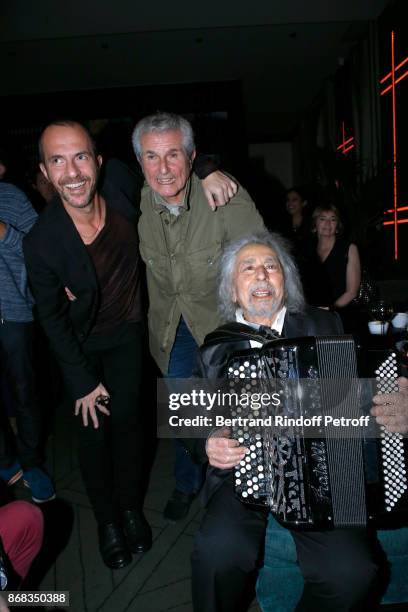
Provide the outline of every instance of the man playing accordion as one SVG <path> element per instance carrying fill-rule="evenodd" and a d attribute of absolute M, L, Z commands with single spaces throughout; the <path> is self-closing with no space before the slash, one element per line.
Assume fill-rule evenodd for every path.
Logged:
<path fill-rule="evenodd" d="M 221 312 L 227 323 L 208 335 L 198 354 L 198 376 L 212 380 L 226 378 L 229 357 L 237 351 L 260 347 L 274 335 L 289 338 L 312 336 L 337 336 L 344 333 L 337 313 L 309 307 L 305 304 L 298 272 L 284 240 L 278 235 L 265 232 L 243 238 L 228 246 L 222 256 L 219 292 Z M 196 439 L 190 450 L 198 460 L 210 462 L 202 494 L 206 512 L 196 537 L 192 558 L 193 603 L 195 612 L 236 612 L 246 609 L 251 600 L 257 569 L 262 561 L 267 515 L 267 511 L 259 507 L 244 504 L 234 495 L 233 470 L 245 456 L 247 449 L 232 437 L 228 428 L 212 431 L 206 442 Z M 296 611 L 342 611 L 363 609 L 378 572 L 372 549 L 372 534 L 365 527 L 349 529 L 340 528 L 329 531 L 291 531 L 296 545 L 299 565 L 305 581 L 303 594 L 297 606 Z M 379 424 L 385 425 L 389 431 L 408 432 L 408 379 L 399 378 L 399 392 L 375 397 L 371 412 Z"/>

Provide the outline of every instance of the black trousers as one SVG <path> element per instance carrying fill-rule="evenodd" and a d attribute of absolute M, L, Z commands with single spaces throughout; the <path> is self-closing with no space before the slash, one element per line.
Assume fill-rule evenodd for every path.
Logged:
<path fill-rule="evenodd" d="M 373 586 L 379 569 L 373 559 L 374 540 L 366 529 L 338 529 L 333 531 L 321 532 L 291 532 L 297 547 L 298 561 L 305 583 L 302 597 L 296 608 L 296 612 L 314 612 L 318 611 L 337 612 L 360 611 L 365 610 L 367 599 Z"/>
<path fill-rule="evenodd" d="M 0 366 L 11 392 L 15 411 L 17 430 L 16 440 L 10 427 L 5 409 L 1 410 L 0 419 L 0 468 L 9 467 L 17 455 L 22 467 L 26 469 L 40 464 L 39 447 L 41 422 L 39 408 L 36 396 L 36 388 L 33 367 L 33 322 L 16 322 L 4 321 L 0 326 Z"/>
<path fill-rule="evenodd" d="M 106 416 L 98 411 L 99 428 L 95 430 L 91 422 L 86 428 L 82 422 L 82 418 L 78 415 L 80 465 L 84 483 L 98 523 L 111 522 L 118 519 L 118 514 L 121 510 L 141 508 L 142 500 L 143 443 L 142 408 L 140 401 L 143 325 L 138 323 L 128 323 L 112 334 L 92 338 L 84 347 L 85 352 L 99 374 L 100 378 L 110 395 L 110 415 Z"/>
<path fill-rule="evenodd" d="M 254 592 L 253 588 L 257 571 L 262 561 L 266 527 L 266 514 L 243 504 L 234 497 L 231 480 L 227 479 L 211 498 L 196 538 L 192 556 L 193 612 L 236 612 L 246 610 Z M 364 530 L 336 530 L 332 532 L 292 532 L 297 548 L 299 565 L 305 581 L 304 591 L 296 609 L 297 612 L 345 612 L 364 609 L 364 602 L 370 591 L 377 573 L 377 565 L 373 562 L 370 535 Z"/>
<path fill-rule="evenodd" d="M 231 479 L 227 479 L 211 497 L 198 532 L 196 534 L 192 556 L 192 587 L 194 612 L 240 612 L 246 610 L 255 593 L 255 585 L 257 570 L 262 564 L 267 518 L 267 512 L 254 510 L 243 504 L 234 496 Z"/>

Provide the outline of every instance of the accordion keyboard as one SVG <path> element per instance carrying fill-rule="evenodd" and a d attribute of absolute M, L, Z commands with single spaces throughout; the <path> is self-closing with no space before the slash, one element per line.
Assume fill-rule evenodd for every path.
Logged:
<path fill-rule="evenodd" d="M 386 526 L 394 524 L 395 517 L 403 519 L 408 514 L 407 442 L 402 434 L 391 433 L 371 419 L 366 430 L 340 429 L 334 425 L 326 425 L 314 434 L 302 425 L 277 427 L 275 422 L 282 417 L 303 422 L 315 415 L 334 420 L 359 421 L 360 415 L 368 415 L 374 394 L 387 394 L 398 390 L 398 371 L 396 354 L 385 350 L 357 351 L 352 336 L 281 339 L 268 343 L 263 348 L 231 356 L 228 369 L 229 390 L 239 395 L 279 392 L 282 402 L 274 409 L 241 404 L 231 409 L 231 416 L 249 420 L 259 418 L 259 425 L 238 424 L 232 427 L 232 436 L 250 450 L 234 470 L 235 493 L 243 502 L 268 506 L 276 518 L 285 525 L 308 529 L 325 529 L 363 526 L 372 521 Z M 268 427 L 261 425 L 272 416 L 275 425 Z"/>
<path fill-rule="evenodd" d="M 232 426 L 232 436 L 250 450 L 235 469 L 234 477 L 236 494 L 248 503 L 261 504 L 265 503 L 266 493 L 266 485 L 264 465 L 262 427 L 254 427 L 245 424 Z M 248 358 L 233 360 L 228 369 L 229 391 L 236 394 L 240 397 L 251 397 L 252 393 L 259 390 L 259 382 L 263 376 L 262 361 L 256 356 L 248 356 Z M 252 409 L 249 402 L 232 407 L 230 416 L 235 419 L 241 418 L 246 419 L 263 417 L 265 412 L 261 409 Z"/>
<path fill-rule="evenodd" d="M 391 512 L 403 495 L 407 489 L 407 479 L 403 437 L 401 434 L 388 432 L 384 426 L 380 426 L 381 432 L 381 450 L 384 481 L 384 488 L 385 508 L 387 512 Z M 392 353 L 378 368 L 375 372 L 377 391 L 380 394 L 398 391 L 397 378 L 397 363 L 395 353 Z"/>

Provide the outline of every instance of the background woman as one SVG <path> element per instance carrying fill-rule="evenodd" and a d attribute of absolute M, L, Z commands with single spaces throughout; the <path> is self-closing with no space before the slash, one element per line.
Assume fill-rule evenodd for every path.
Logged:
<path fill-rule="evenodd" d="M 359 253 L 356 245 L 342 236 L 343 227 L 337 207 L 332 204 L 317 206 L 312 216 L 313 230 L 316 234 L 317 239 L 316 248 L 316 263 L 317 269 L 312 271 L 315 279 L 311 302 L 317 306 L 334 308 L 339 311 L 346 331 L 356 331 L 356 318 L 357 310 L 352 302 L 358 293 L 361 279 L 361 270 Z"/>
<path fill-rule="evenodd" d="M 296 241 L 309 236 L 309 216 L 307 212 L 307 200 L 305 191 L 299 187 L 293 187 L 286 192 L 286 210 L 290 216 L 290 224 L 287 233 L 289 237 L 295 239 Z"/>

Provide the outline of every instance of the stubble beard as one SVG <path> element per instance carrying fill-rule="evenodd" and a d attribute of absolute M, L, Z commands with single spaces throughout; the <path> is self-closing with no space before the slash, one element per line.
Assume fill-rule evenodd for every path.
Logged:
<path fill-rule="evenodd" d="M 74 196 L 64 190 L 64 186 L 60 187 L 59 194 L 63 202 L 68 206 L 75 209 L 82 210 L 90 206 L 94 198 L 95 194 L 97 190 L 97 176 L 93 185 L 90 185 L 89 177 L 81 177 L 83 178 L 78 180 L 87 180 L 85 187 L 89 186 L 88 193 L 83 194 L 84 200 L 80 201 Z"/>
<path fill-rule="evenodd" d="M 272 285 L 268 284 L 251 288 L 248 302 L 247 313 L 253 317 L 273 318 L 282 306 L 281 302 L 278 298 L 275 288 Z M 271 296 L 264 302 L 268 301 L 265 305 L 259 304 L 254 303 L 252 293 L 254 291 L 258 289 L 266 289 L 271 292 Z"/>

